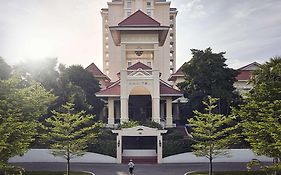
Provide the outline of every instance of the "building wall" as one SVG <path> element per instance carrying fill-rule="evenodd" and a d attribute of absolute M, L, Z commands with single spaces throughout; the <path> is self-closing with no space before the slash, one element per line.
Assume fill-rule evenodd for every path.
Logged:
<path fill-rule="evenodd" d="M 118 80 L 118 76 L 116 75 L 120 70 L 120 58 L 121 52 L 120 47 L 115 46 L 108 27 L 111 26 L 117 26 L 120 22 L 139 9 L 146 13 L 159 22 L 163 26 L 171 26 L 172 28 L 169 33 L 166 40 L 164 46 L 159 48 L 159 52 L 161 59 L 159 67 L 162 75 L 161 78 L 166 82 L 172 72 L 174 74 L 176 63 L 176 13 L 177 13 L 176 9 L 170 10 L 170 2 L 155 0 L 112 0 L 112 2 L 108 2 L 108 9 L 101 9 L 101 13 L 103 20 L 103 72 L 110 77 L 113 81 Z M 169 53 L 173 52 L 172 57 Z M 146 4 L 150 1 L 150 5 Z M 142 63 L 147 64 L 147 61 Z"/>

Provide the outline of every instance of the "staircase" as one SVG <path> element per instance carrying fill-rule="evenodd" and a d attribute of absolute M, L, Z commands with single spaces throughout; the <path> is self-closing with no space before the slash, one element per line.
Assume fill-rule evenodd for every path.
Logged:
<path fill-rule="evenodd" d="M 138 150 L 132 149 L 126 149 L 128 150 L 123 150 L 122 161 L 122 163 L 126 164 L 132 159 L 134 163 L 141 164 L 157 164 L 157 155 L 156 150 L 152 149 L 151 150 L 149 149 Z"/>

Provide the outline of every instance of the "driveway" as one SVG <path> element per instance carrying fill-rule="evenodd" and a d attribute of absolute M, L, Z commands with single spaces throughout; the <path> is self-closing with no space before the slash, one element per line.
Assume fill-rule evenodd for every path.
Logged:
<path fill-rule="evenodd" d="M 157 165 L 135 164 L 135 175 L 182 175 L 187 172 L 192 171 L 208 171 L 208 163 L 189 163 L 185 164 L 161 164 Z M 78 163 L 71 163 L 71 171 L 87 171 L 95 173 L 95 175 L 128 175 L 128 169 L 127 165 L 121 164 L 100 164 Z M 44 170 L 53 171 L 63 171 L 66 169 L 66 165 L 63 163 L 17 163 L 15 164 L 21 166 L 30 171 L 40 171 Z M 226 171 L 237 170 L 246 171 L 246 163 L 214 163 L 214 171 Z"/>

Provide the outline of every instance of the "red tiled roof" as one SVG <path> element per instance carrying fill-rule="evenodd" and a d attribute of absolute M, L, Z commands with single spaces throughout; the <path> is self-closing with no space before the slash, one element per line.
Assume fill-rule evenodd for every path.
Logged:
<path fill-rule="evenodd" d="M 145 70 L 152 70 L 152 68 L 147 65 L 144 64 L 140 62 L 138 62 L 128 67 L 127 70 L 136 70 L 140 69 Z M 119 72 L 116 74 L 118 75 L 121 73 Z"/>
<path fill-rule="evenodd" d="M 260 65 L 260 64 L 256 62 L 252 62 L 254 63 L 251 63 L 238 69 L 239 73 L 237 77 L 236 76 L 236 80 L 241 81 L 249 81 L 251 79 L 253 71 L 257 69 Z"/>
<path fill-rule="evenodd" d="M 255 70 L 258 66 L 259 68 L 260 64 L 256 62 L 252 62 L 254 63 L 251 63 L 240 68 L 237 70 Z"/>
<path fill-rule="evenodd" d="M 88 71 L 95 77 L 98 78 L 104 78 L 110 81 L 110 78 L 101 72 L 99 68 L 93 63 L 89 65 L 86 69 Z"/>
<path fill-rule="evenodd" d="M 107 87 L 107 88 L 96 93 L 97 98 L 98 97 L 100 96 L 100 97 L 115 96 L 120 96 L 120 80 L 118 80 L 118 81 Z"/>
<path fill-rule="evenodd" d="M 163 82 L 160 82 L 160 96 L 182 96 L 183 93 L 175 89 L 169 85 Z"/>
<path fill-rule="evenodd" d="M 120 80 L 119 80 L 113 84 L 106 89 L 100 91 L 96 93 L 96 96 L 99 97 L 110 97 L 115 96 L 119 97 L 120 95 Z M 173 88 L 169 85 L 162 81 L 160 83 L 160 96 L 182 96 L 182 92 L 179 91 Z"/>
<path fill-rule="evenodd" d="M 151 70 L 152 68 L 147 65 L 144 64 L 140 62 L 138 62 L 128 67 L 127 70 L 135 70 L 140 69 L 147 70 Z"/>
<path fill-rule="evenodd" d="M 160 26 L 160 23 L 155 20 L 156 19 L 151 18 L 151 17 L 140 10 L 138 10 L 127 18 L 122 21 L 117 25 L 120 26 Z"/>
<path fill-rule="evenodd" d="M 176 79 L 176 77 L 183 77 L 184 75 L 183 71 L 182 71 L 184 63 L 176 72 L 169 77 L 168 81 L 175 81 Z"/>
<path fill-rule="evenodd" d="M 247 81 L 251 79 L 252 75 L 252 71 L 246 70 L 241 70 L 238 76 L 236 76 L 236 80 L 240 81 L 238 80 L 242 81 L 245 80 L 243 81 Z"/>

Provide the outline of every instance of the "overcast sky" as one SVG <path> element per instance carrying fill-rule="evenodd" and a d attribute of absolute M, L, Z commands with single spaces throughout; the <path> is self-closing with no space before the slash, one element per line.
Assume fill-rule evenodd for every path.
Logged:
<path fill-rule="evenodd" d="M 102 69 L 102 38 L 100 9 L 106 7 L 107 0 L 0 0 L 0 55 L 10 64 L 14 64 L 25 59 L 36 59 L 48 57 L 57 57 L 60 62 L 68 65 L 75 64 L 80 64 L 85 67 L 94 62 Z M 237 68 L 255 61 L 262 63 L 266 61 L 271 57 L 281 55 L 281 0 L 172 0 L 172 7 L 178 8 L 177 25 L 177 68 L 190 59 L 191 55 L 190 49 L 194 48 L 198 49 L 213 48 L 214 52 L 226 51 L 225 57 L 229 60 L 227 62 L 230 67 Z"/>

